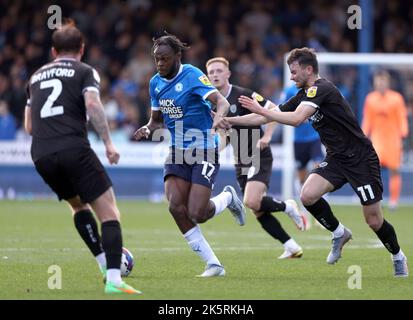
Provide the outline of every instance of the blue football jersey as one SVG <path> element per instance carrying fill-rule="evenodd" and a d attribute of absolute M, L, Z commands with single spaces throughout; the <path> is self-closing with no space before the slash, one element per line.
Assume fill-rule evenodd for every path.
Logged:
<path fill-rule="evenodd" d="M 308 120 L 307 120 L 295 128 L 294 133 L 294 142 L 301 143 L 314 141 L 320 139 L 318 134 L 316 130 L 312 126 Z M 280 98 L 280 104 L 286 102 L 291 98 L 296 95 L 299 90 L 295 85 L 291 85 L 293 86 L 286 87 L 283 91 Z"/>
<path fill-rule="evenodd" d="M 212 85 L 205 74 L 197 68 L 189 64 L 182 64 L 178 73 L 173 79 L 167 79 L 160 77 L 159 73 L 152 77 L 149 88 L 150 92 L 152 110 L 162 112 L 164 121 L 171 134 L 171 145 L 181 149 L 194 148 L 210 149 L 217 147 L 217 136 L 211 135 L 211 129 L 213 121 L 211 114 L 211 105 L 206 99 L 211 93 L 218 90 Z"/>

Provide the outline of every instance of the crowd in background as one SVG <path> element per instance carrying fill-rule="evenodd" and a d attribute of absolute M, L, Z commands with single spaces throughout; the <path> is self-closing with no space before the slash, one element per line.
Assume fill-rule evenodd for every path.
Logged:
<path fill-rule="evenodd" d="M 198 1 L 158 0 L 114 0 L 103 3 L 95 0 L 86 1 L 76 0 L 53 2 L 30 0 L 0 0 L 0 139 L 25 139 L 21 129 L 26 98 L 26 84 L 31 74 L 40 66 L 50 60 L 50 45 L 51 31 L 47 26 L 48 15 L 47 10 L 50 5 L 57 4 L 61 7 L 64 17 L 72 17 L 87 40 L 83 61 L 95 67 L 101 75 L 101 96 L 115 141 L 128 141 L 135 129 L 147 122 L 150 111 L 148 84 L 155 71 L 151 54 L 152 38 L 162 35 L 165 29 L 190 45 L 191 49 L 184 53 L 183 62 L 193 64 L 205 71 L 205 63 L 211 56 L 224 56 L 231 62 L 232 82 L 256 90 L 272 100 L 277 101 L 283 86 L 283 55 L 295 47 L 309 46 L 320 52 L 357 52 L 357 30 L 350 30 L 347 26 L 347 8 L 355 1 L 294 1 L 202 0 Z M 408 1 L 395 1 L 375 0 L 374 5 L 374 52 L 413 53 L 413 8 Z M 357 72 L 350 68 L 342 72 L 329 74 L 350 101 L 355 101 L 353 94 L 357 85 Z M 405 74 L 397 89 L 402 93 L 409 106 L 410 122 L 413 123 L 413 89 L 413 74 Z M 413 139 L 411 134 L 405 143 L 413 150 Z"/>

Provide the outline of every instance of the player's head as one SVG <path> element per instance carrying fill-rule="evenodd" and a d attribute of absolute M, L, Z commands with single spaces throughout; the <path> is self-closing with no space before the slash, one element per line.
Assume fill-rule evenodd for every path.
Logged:
<path fill-rule="evenodd" d="M 295 82 L 298 88 L 305 88 L 310 78 L 318 75 L 318 63 L 316 55 L 313 49 L 305 48 L 297 48 L 292 50 L 289 55 L 287 59 L 288 64 L 291 72 L 291 80 Z"/>
<path fill-rule="evenodd" d="M 375 90 L 377 90 L 381 92 L 383 92 L 389 89 L 390 87 L 390 74 L 385 70 L 378 70 L 374 75 L 374 86 Z"/>
<path fill-rule="evenodd" d="M 61 26 L 54 31 L 52 37 L 52 53 L 54 57 L 61 55 L 71 55 L 78 56 L 79 58 L 83 55 L 84 49 L 84 43 L 85 43 L 83 34 L 76 27 L 73 20 L 69 19 Z"/>
<path fill-rule="evenodd" d="M 184 43 L 174 35 L 165 32 L 165 35 L 153 40 L 152 52 L 157 70 L 160 76 L 165 78 L 169 78 L 177 73 L 181 63 L 182 51 L 189 48 L 186 43 Z"/>
<path fill-rule="evenodd" d="M 223 57 L 216 57 L 209 59 L 206 63 L 207 74 L 210 80 L 215 87 L 220 90 L 220 89 L 229 84 L 229 79 L 231 75 L 229 68 L 229 64 L 228 60 Z"/>

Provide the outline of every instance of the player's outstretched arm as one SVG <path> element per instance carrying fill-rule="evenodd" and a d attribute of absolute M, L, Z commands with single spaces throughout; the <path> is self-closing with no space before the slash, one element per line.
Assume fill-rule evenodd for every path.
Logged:
<path fill-rule="evenodd" d="M 144 126 L 135 131 L 134 136 L 133 134 L 134 139 L 139 141 L 140 140 L 144 138 L 147 139 L 152 131 L 163 127 L 163 120 L 162 113 L 159 111 L 152 110 L 151 112 L 151 116 L 149 122 Z"/>
<path fill-rule="evenodd" d="M 256 126 L 268 123 L 269 122 L 266 117 L 254 113 L 246 115 L 237 117 L 229 117 L 225 118 L 225 121 L 229 123 L 232 126 Z"/>
<path fill-rule="evenodd" d="M 94 127 L 97 132 L 101 138 L 105 146 L 106 150 L 106 155 L 108 159 L 110 164 L 117 164 L 119 160 L 120 156 L 116 150 L 111 140 L 109 128 L 108 124 L 102 103 L 101 104 L 99 93 L 92 91 L 86 91 L 84 95 L 87 112 Z"/>
<path fill-rule="evenodd" d="M 314 114 L 316 110 L 313 106 L 303 103 L 298 106 L 295 111 L 291 112 L 280 112 L 276 110 L 272 110 L 263 108 L 259 105 L 257 101 L 245 96 L 240 96 L 239 101 L 242 105 L 244 107 L 252 112 L 262 116 L 266 118 L 268 123 L 274 121 L 284 124 L 295 126 L 299 125 L 310 117 Z"/>

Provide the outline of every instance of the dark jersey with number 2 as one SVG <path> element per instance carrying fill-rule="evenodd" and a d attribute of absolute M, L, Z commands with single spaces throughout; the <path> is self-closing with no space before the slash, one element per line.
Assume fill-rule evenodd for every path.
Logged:
<path fill-rule="evenodd" d="M 327 157 L 333 157 L 338 160 L 348 163 L 355 163 L 362 157 L 366 156 L 372 149 L 372 145 L 370 141 L 363 133 L 353 113 L 349 104 L 337 88 L 329 81 L 325 79 L 318 79 L 313 86 L 306 90 L 302 89 L 293 97 L 285 103 L 279 106 L 281 111 L 294 111 L 300 103 L 305 103 L 315 107 L 315 112 L 309 120 L 316 131 L 318 132 L 322 142 L 326 148 L 327 153 Z"/>
<path fill-rule="evenodd" d="M 98 73 L 90 66 L 74 59 L 66 58 L 61 59 L 57 59 L 43 66 L 33 74 L 28 85 L 28 98 L 27 105 L 31 107 L 32 121 L 32 135 L 33 137 L 31 151 L 33 160 L 35 161 L 46 155 L 59 151 L 72 148 L 90 147 L 86 128 L 87 120 L 85 103 L 83 94 L 88 90 L 99 92 L 99 85 L 100 79 Z"/>

